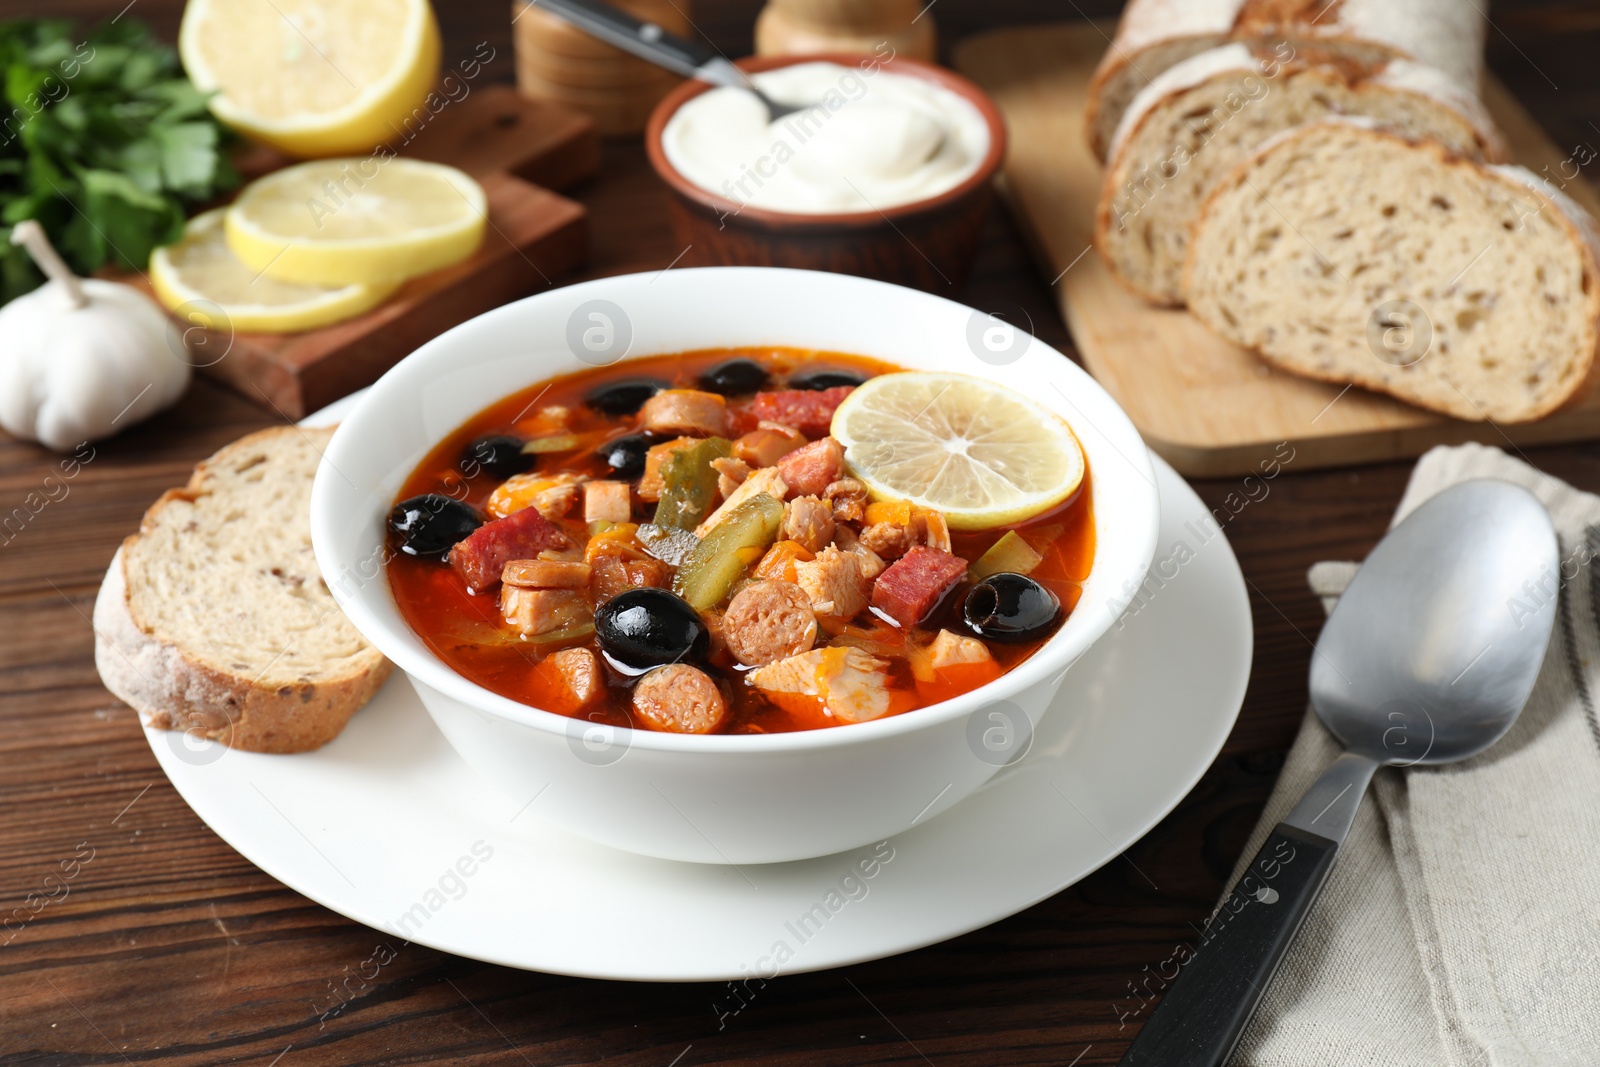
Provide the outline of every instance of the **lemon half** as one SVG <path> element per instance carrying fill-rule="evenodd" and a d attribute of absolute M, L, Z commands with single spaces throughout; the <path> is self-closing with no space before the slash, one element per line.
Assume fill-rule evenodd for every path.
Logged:
<path fill-rule="evenodd" d="M 943 512 L 951 528 L 974 530 L 1017 524 L 1068 499 L 1082 483 L 1086 467 L 1082 449 L 1067 424 L 1055 414 L 1013 390 L 982 378 L 952 373 L 900 372 L 876 376 L 854 390 L 835 411 L 830 433 L 845 446 L 846 463 L 877 499 L 902 499 Z"/>
<path fill-rule="evenodd" d="M 277 280 L 330 286 L 391 283 L 447 266 L 473 254 L 485 234 L 487 204 L 482 186 L 456 168 L 404 158 L 370 157 L 313 161 L 274 172 L 249 185 L 226 211 L 226 237 L 231 250 L 249 267 Z"/>
<path fill-rule="evenodd" d="M 157 298 L 167 308 L 194 323 L 213 329 L 232 329 L 245 332 L 294 333 L 326 325 L 363 313 L 385 300 L 396 287 L 355 285 L 333 288 L 287 283 L 257 275 L 231 253 L 223 236 L 224 209 L 217 209 L 191 218 L 180 241 L 155 250 L 149 264 L 149 277 Z"/>
<path fill-rule="evenodd" d="M 179 49 L 186 72 L 199 90 L 214 94 L 209 106 L 222 122 L 294 156 L 311 157 L 360 153 L 397 139 L 429 117 L 421 106 L 439 76 L 440 34 L 428 0 L 189 0 L 180 27 Z"/>

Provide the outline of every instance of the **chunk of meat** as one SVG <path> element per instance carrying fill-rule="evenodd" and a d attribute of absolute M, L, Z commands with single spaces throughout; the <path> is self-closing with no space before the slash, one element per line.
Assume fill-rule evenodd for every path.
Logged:
<path fill-rule="evenodd" d="M 581 589 L 589 586 L 591 567 L 585 562 L 533 559 L 529 560 L 515 560 L 507 563 L 502 570 L 502 581 L 504 585 L 536 589 Z"/>
<path fill-rule="evenodd" d="M 631 517 L 631 488 L 625 481 L 590 481 L 584 485 L 584 516 L 586 522 L 599 522 L 626 523 Z"/>
<path fill-rule="evenodd" d="M 590 480 L 587 475 L 567 472 L 546 475 L 535 471 L 512 476 L 496 488 L 485 503 L 485 511 L 497 517 L 504 517 L 528 508 L 535 508 L 547 518 L 554 520 L 563 517 L 577 500 L 578 486 Z"/>
<path fill-rule="evenodd" d="M 872 551 L 884 560 L 894 560 L 904 555 L 912 545 L 912 531 L 906 526 L 893 522 L 878 522 L 865 526 L 860 532 L 860 544 Z"/>
<path fill-rule="evenodd" d="M 864 580 L 873 581 L 885 570 L 887 564 L 881 557 L 861 543 L 851 527 L 841 524 L 836 526 L 834 542 L 839 549 L 856 557 Z"/>
<path fill-rule="evenodd" d="M 673 663 L 654 669 L 640 679 L 633 690 L 632 703 L 636 715 L 647 727 L 658 731 L 703 734 L 715 730 L 726 718 L 726 702 L 712 679 L 699 669 L 685 664 Z"/>
<path fill-rule="evenodd" d="M 928 649 L 929 663 L 936 670 L 951 668 L 955 666 L 994 663 L 993 657 L 986 645 L 975 637 L 959 635 L 945 629 L 940 629 L 935 639 Z"/>
<path fill-rule="evenodd" d="M 486 523 L 452 548 L 447 558 L 472 592 L 485 592 L 498 584 L 505 565 L 514 560 L 535 559 L 543 549 L 565 549 L 570 542 L 564 532 L 535 508 L 530 507 L 503 518 Z"/>
<path fill-rule="evenodd" d="M 776 465 L 796 495 L 822 496 L 830 484 L 838 478 L 843 465 L 844 447 L 832 437 L 824 437 L 782 457 Z"/>
<path fill-rule="evenodd" d="M 872 606 L 906 628 L 920 624 L 954 586 L 965 576 L 967 565 L 965 560 L 941 550 L 919 545 L 913 548 L 887 568 L 877 579 L 872 589 Z"/>
<path fill-rule="evenodd" d="M 855 386 L 839 386 L 822 391 L 792 390 L 769 391 L 757 393 L 752 400 L 749 410 L 757 419 L 773 421 L 793 428 L 811 437 L 828 434 L 835 411 Z"/>
<path fill-rule="evenodd" d="M 781 503 L 788 493 L 788 488 L 778 468 L 763 468 L 754 472 L 727 497 L 724 502 L 701 522 L 694 531 L 695 535 L 703 539 L 712 530 L 736 510 L 746 500 L 763 492 Z"/>
<path fill-rule="evenodd" d="M 798 585 L 784 581 L 757 581 L 748 585 L 732 599 L 723 618 L 724 639 L 728 649 L 740 663 L 750 666 L 760 666 L 810 650 L 816 641 L 818 626 L 807 595 Z"/>
<path fill-rule="evenodd" d="M 833 482 L 826 487 L 823 496 L 831 505 L 837 522 L 859 523 L 864 519 L 868 505 L 869 493 L 865 486 L 856 479 L 846 477 Z"/>
<path fill-rule="evenodd" d="M 808 595 L 813 609 L 817 614 L 849 619 L 867 606 L 866 583 L 856 557 L 830 545 L 822 550 L 813 561 L 799 561 L 795 562 L 796 582 Z"/>
<path fill-rule="evenodd" d="M 657 502 L 664 491 L 665 485 L 662 470 L 666 463 L 674 453 L 697 443 L 697 439 L 692 437 L 679 437 L 650 447 L 647 451 L 644 469 L 637 487 L 637 492 L 640 499 L 649 502 Z"/>
<path fill-rule="evenodd" d="M 725 398 L 718 394 L 689 389 L 670 389 L 659 392 L 646 401 L 639 410 L 640 428 L 648 432 L 692 434 L 703 436 L 722 436 L 728 432 L 728 415 Z"/>
<path fill-rule="evenodd" d="M 748 684 L 760 690 L 781 707 L 802 714 L 820 705 L 826 714 L 845 722 L 860 722 L 879 718 L 891 709 L 891 698 L 888 691 L 887 662 L 854 647 L 829 647 L 812 650 L 753 670 L 746 676 Z"/>
<path fill-rule="evenodd" d="M 710 467 L 718 473 L 718 492 L 725 499 L 732 494 L 734 490 L 748 478 L 752 468 L 742 460 L 731 457 L 717 457 L 710 461 Z"/>
<path fill-rule="evenodd" d="M 594 559 L 591 564 L 590 591 L 596 603 L 600 604 L 629 589 L 642 587 L 665 588 L 670 584 L 670 569 L 667 564 L 652 558 L 629 558 L 613 554 L 605 554 Z"/>
<path fill-rule="evenodd" d="M 503 587 L 501 595 L 501 611 L 506 623 L 525 637 L 532 637 L 575 628 L 593 620 L 593 606 L 582 591 L 571 589 L 539 589 L 508 585 Z"/>
<path fill-rule="evenodd" d="M 835 530 L 835 522 L 831 507 L 817 496 L 799 496 L 786 503 L 781 536 L 798 543 L 813 555 L 832 542 Z"/>
<path fill-rule="evenodd" d="M 538 662 L 534 669 L 544 683 L 543 689 L 552 705 L 546 709 L 565 714 L 571 714 L 580 710 L 600 696 L 604 690 L 604 679 L 597 657 L 589 648 L 575 647 L 556 652 Z"/>
<path fill-rule="evenodd" d="M 732 454 L 752 467 L 764 467 L 774 465 L 784 456 L 805 445 L 807 441 L 806 437 L 798 431 L 780 424 L 769 423 L 742 435 L 733 442 Z"/>
<path fill-rule="evenodd" d="M 753 571 L 753 576 L 757 579 L 796 582 L 796 574 L 794 566 L 797 561 L 808 561 L 814 558 L 814 554 L 793 540 L 780 540 L 767 550 Z"/>
<path fill-rule="evenodd" d="M 908 640 L 906 652 L 920 690 L 931 699 L 946 699 L 953 691 L 964 692 L 998 678 L 1002 672 L 986 644 L 977 638 L 961 635 L 942 629 L 926 647 Z"/>

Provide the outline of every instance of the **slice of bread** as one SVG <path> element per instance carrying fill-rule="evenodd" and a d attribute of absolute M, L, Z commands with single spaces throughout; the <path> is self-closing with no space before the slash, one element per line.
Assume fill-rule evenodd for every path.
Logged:
<path fill-rule="evenodd" d="M 1345 119 L 1308 124 L 1275 137 L 1216 186 L 1195 221 L 1185 271 L 1185 293 L 1191 311 L 1221 336 L 1255 350 L 1271 364 L 1315 378 L 1364 386 L 1461 419 L 1517 422 L 1536 419 L 1587 393 L 1594 383 L 1600 334 L 1600 236 L 1591 217 L 1555 188 L 1522 168 L 1484 165 L 1455 157 L 1434 142 L 1414 142 L 1365 122 Z"/>
<path fill-rule="evenodd" d="M 1191 58 L 1158 75 L 1134 100 L 1115 136 L 1097 210 L 1095 243 L 1114 272 L 1136 293 L 1155 304 L 1182 304 L 1182 274 L 1190 224 L 1213 185 L 1272 134 L 1325 116 L 1369 115 L 1409 138 L 1436 138 L 1459 156 L 1496 161 L 1508 158 L 1503 140 L 1480 102 L 1438 70 L 1400 59 L 1369 66 L 1306 48 L 1288 64 L 1267 52 L 1233 44 Z"/>
<path fill-rule="evenodd" d="M 309 526 L 309 499 L 313 478 L 332 429 L 281 427 L 249 434 L 198 465 L 186 488 L 168 491 L 146 512 L 139 532 L 125 540 L 108 570 L 95 605 L 96 665 L 108 690 L 138 710 L 145 726 L 201 734 L 236 748 L 273 753 L 305 752 L 331 741 L 388 676 L 390 664 L 347 622 L 324 583 L 312 553 Z"/>
<path fill-rule="evenodd" d="M 1391 59 L 1410 59 L 1440 70 L 1468 92 L 1477 93 L 1482 68 L 1487 6 L 1474 0 L 1128 0 L 1114 36 L 1090 83 L 1084 126 L 1094 154 L 1105 160 L 1115 132 L 1138 93 L 1166 70 L 1191 57 L 1230 42 L 1247 42 L 1269 50 L 1284 62 L 1307 50 L 1321 50 L 1367 66 Z"/>

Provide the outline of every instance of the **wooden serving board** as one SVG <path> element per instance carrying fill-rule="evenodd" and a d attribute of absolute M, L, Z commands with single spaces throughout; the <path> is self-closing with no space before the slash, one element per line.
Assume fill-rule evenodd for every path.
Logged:
<path fill-rule="evenodd" d="M 510 86 L 481 86 L 443 108 L 409 138 L 397 137 L 398 154 L 453 165 L 474 176 L 484 187 L 488 203 L 488 229 L 479 251 L 462 263 L 410 280 L 395 296 L 370 312 L 329 326 L 295 334 L 254 334 L 201 330 L 185 324 L 198 370 L 286 417 L 298 419 L 371 382 L 421 344 L 473 316 L 539 290 L 584 260 L 587 246 L 586 208 L 543 187 L 563 188 L 595 172 L 600 158 L 593 120 L 571 110 L 522 98 Z M 237 162 L 245 177 L 255 177 L 293 162 L 267 150 L 253 150 Z"/>
<path fill-rule="evenodd" d="M 1303 379 L 1272 368 L 1243 349 L 1217 337 L 1185 311 L 1150 307 L 1119 284 L 1091 246 L 1093 216 L 1103 168 L 1087 148 L 1082 119 L 1088 81 L 1113 32 L 1107 24 L 1081 22 L 999 30 L 966 39 L 955 50 L 955 66 L 992 94 L 1008 122 L 1010 144 L 1001 190 L 1058 294 L 1057 299 L 1087 368 L 1124 407 L 1151 447 L 1186 475 L 1215 476 L 1251 473 L 1287 443 L 1296 469 L 1413 458 L 1435 445 L 1477 441 L 1504 447 L 1600 438 L 1600 393 L 1538 422 L 1514 425 L 1464 422 L 1426 412 L 1379 394 Z M 1516 160 L 1537 173 L 1560 176 L 1566 157 L 1498 81 L 1487 80 L 1484 101 L 1511 143 Z M 1590 210 L 1600 212 L 1600 199 L 1587 183 L 1573 180 L 1563 190 Z"/>

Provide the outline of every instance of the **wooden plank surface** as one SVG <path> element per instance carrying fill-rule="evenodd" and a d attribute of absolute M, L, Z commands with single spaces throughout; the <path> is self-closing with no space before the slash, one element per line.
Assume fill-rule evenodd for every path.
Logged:
<path fill-rule="evenodd" d="M 1434 445 L 1474 440 L 1502 446 L 1584 440 L 1600 436 L 1600 390 L 1572 408 L 1527 425 L 1467 423 L 1424 411 L 1378 393 L 1300 378 L 1271 366 L 1211 332 L 1184 310 L 1152 307 L 1123 287 L 1090 245 L 1103 168 L 1086 147 L 1082 117 L 1088 81 L 1114 27 L 1080 22 L 992 31 L 964 41 L 955 51 L 956 66 L 993 94 L 1007 118 L 1011 138 L 1003 189 L 1048 278 L 1056 278 L 1061 307 L 1087 368 L 1122 403 L 1151 446 L 1187 475 L 1247 474 L 1287 444 L 1306 468 L 1417 456 Z M 1512 145 L 1517 162 L 1552 177 L 1570 173 L 1570 153 L 1560 150 L 1500 83 L 1490 76 L 1485 83 L 1486 103 Z M 1584 182 L 1573 182 L 1568 192 L 1590 209 L 1600 211 L 1600 199 Z"/>
<path fill-rule="evenodd" d="M 1263 493 L 1229 477 L 1196 483 L 1242 562 L 1256 622 L 1255 664 L 1244 709 L 1224 752 L 1184 802 L 1126 854 L 1066 891 L 990 928 L 890 960 L 774 981 L 723 1026 L 712 1006 L 728 996 L 723 985 L 639 985 L 567 979 L 517 972 L 412 946 L 369 981 L 358 975 L 377 935 L 289 891 L 227 847 L 191 812 L 161 774 L 131 711 L 109 696 L 94 673 L 89 612 L 105 564 L 148 504 L 218 446 L 281 418 L 203 380 L 172 410 L 97 447 L 96 458 L 0 552 L 0 916 L 22 905 L 83 841 L 98 851 L 73 882 L 0 949 L 0 1063 L 42 1067 L 139 1064 L 287 1067 L 454 1063 L 503 1067 L 601 1063 L 607 1067 L 1048 1067 L 1114 1065 L 1140 1025 L 1132 990 L 1193 934 L 1216 901 L 1303 713 L 1306 674 L 1322 611 L 1304 586 L 1304 569 L 1315 560 L 1360 558 L 1380 536 L 1404 487 L 1410 464 L 1390 462 L 1353 470 L 1306 471 L 1292 460 Z M 1496 0 L 1489 52 L 1496 71 L 1566 143 L 1600 143 L 1593 129 L 1600 28 L 1588 7 L 1546 0 Z M 606 144 L 597 178 L 571 192 L 591 212 L 591 260 L 571 280 L 668 267 L 683 250 L 671 240 L 662 192 L 636 142 Z M 968 286 L 948 295 L 979 308 L 1021 308 L 1040 340 L 1075 354 L 1050 288 L 1004 212 L 994 214 Z M 503 0 L 438 3 L 447 63 L 473 55 L 486 40 L 499 52 L 484 77 L 510 80 L 510 25 Z M 1067 9 L 1052 0 L 942 0 L 928 12 L 946 40 L 1016 22 L 1058 20 Z M 0 514 L 11 514 L 56 475 L 57 456 L 0 434 Z M 730 56 L 746 54 L 759 0 L 694 0 L 693 22 Z M 1589 490 L 1600 490 L 1600 445 L 1582 444 L 1524 450 L 1541 469 Z M 109 20 L 127 6 L 123 0 L 0 0 L 0 12 Z M 141 0 L 129 13 L 174 34 L 183 0 Z M 321 1018 L 335 982 L 355 986 L 338 1016 Z M 1076 0 L 1089 15 L 1114 14 L 1118 0 Z"/>

